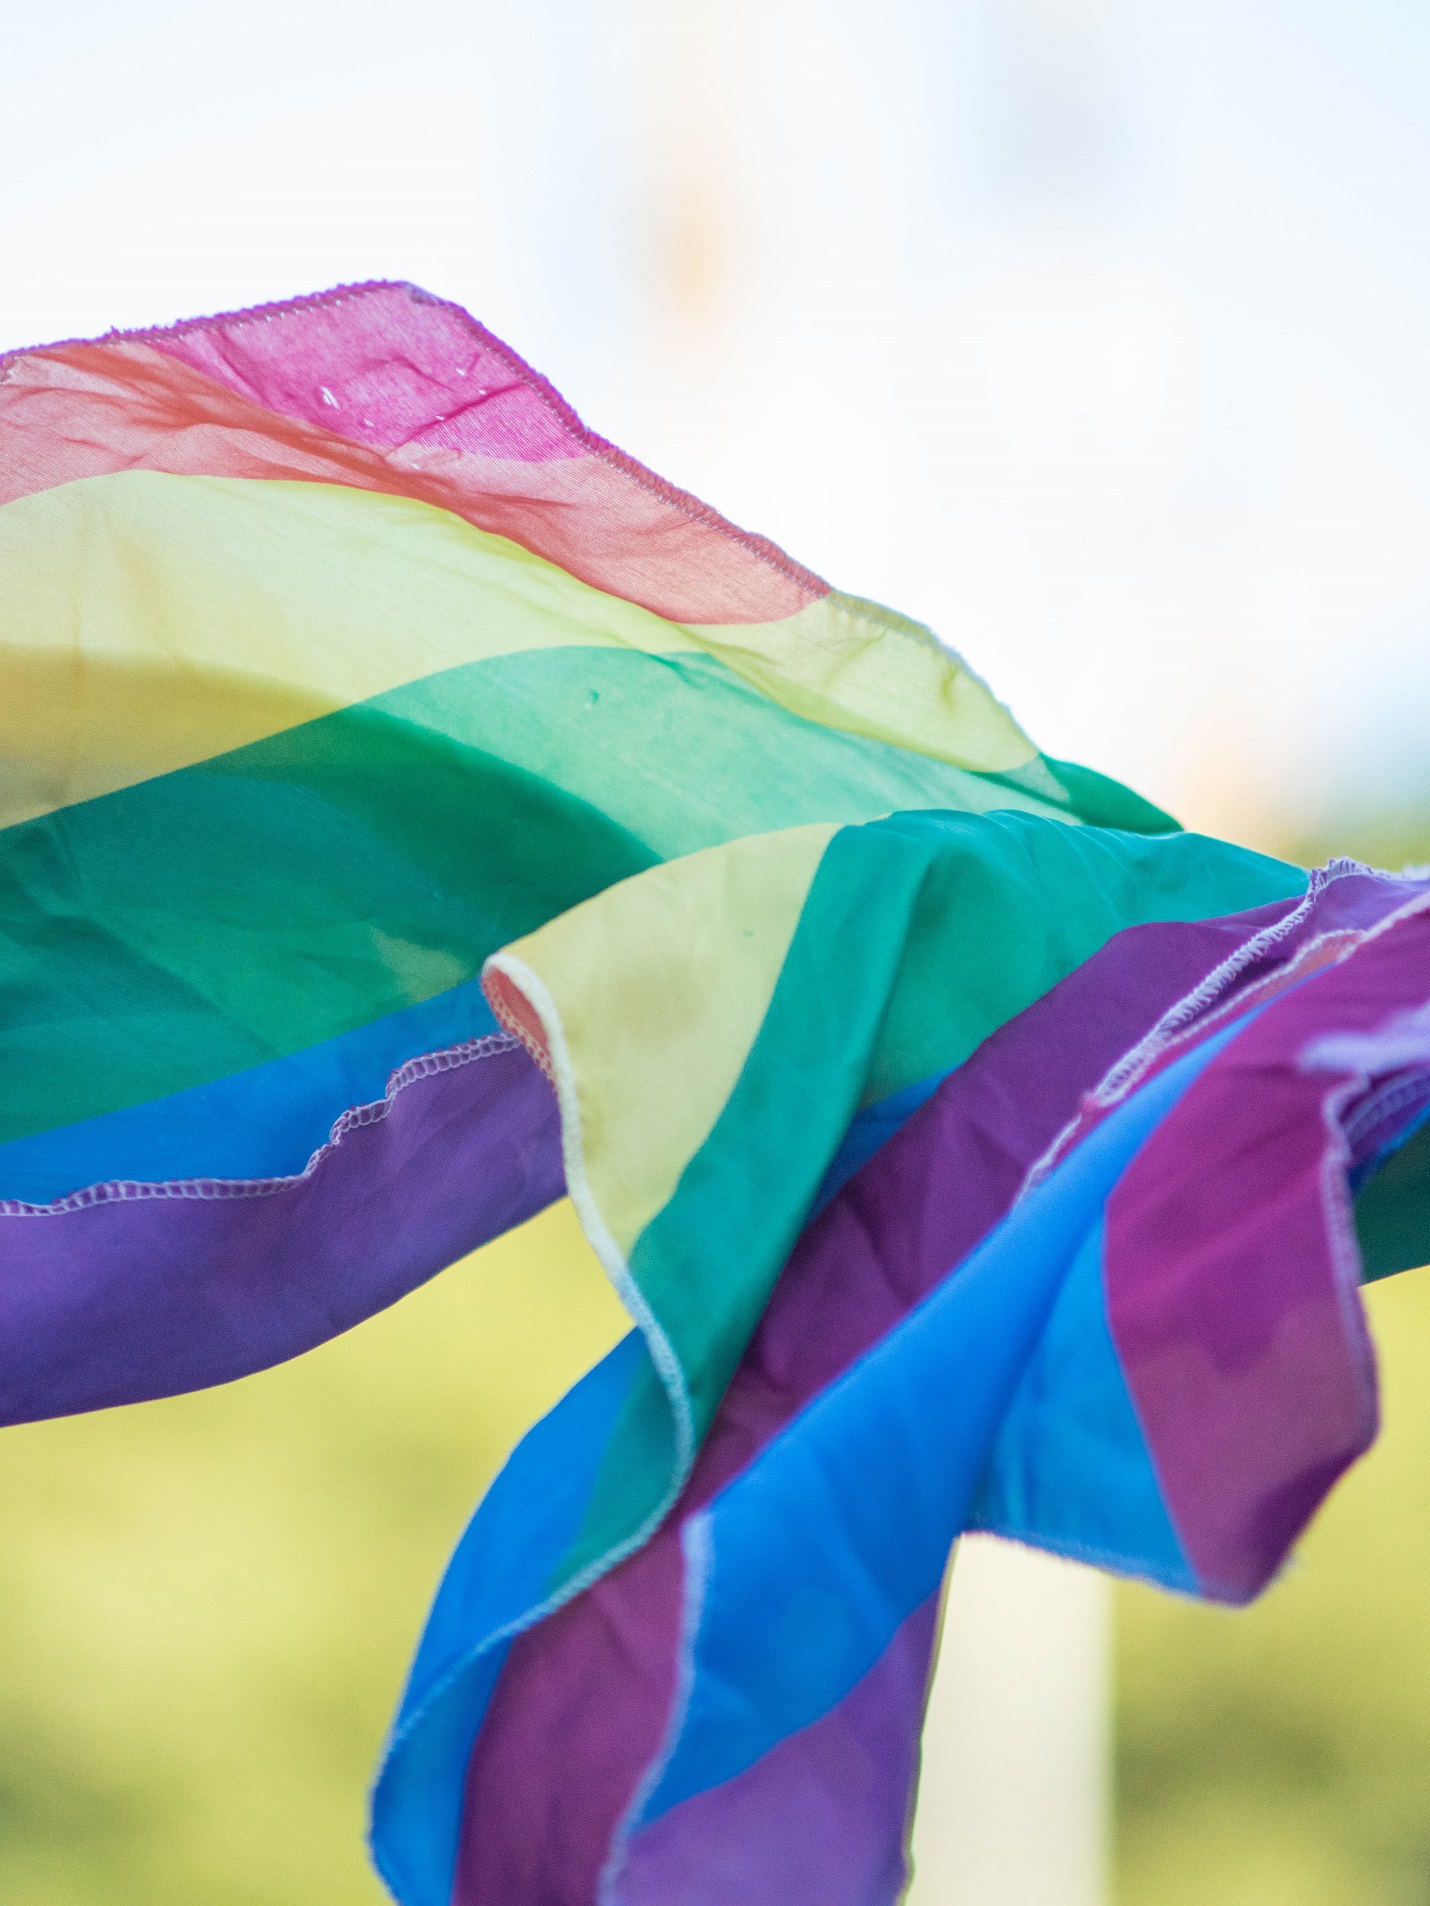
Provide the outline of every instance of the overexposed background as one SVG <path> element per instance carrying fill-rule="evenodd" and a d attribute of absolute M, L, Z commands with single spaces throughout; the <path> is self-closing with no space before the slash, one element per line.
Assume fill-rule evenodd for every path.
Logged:
<path fill-rule="evenodd" d="M 1121 775 L 1195 822 L 1273 845 L 1430 792 L 1430 353 L 1429 14 L 1403 0 L 1158 0 L 547 0 L 353 0 L 339 8 L 300 0 L 54 0 L 11 12 L 0 79 L 0 347 L 196 315 L 373 276 L 406 277 L 466 304 L 553 378 L 597 429 L 839 583 L 927 620 L 984 672 L 1044 747 Z"/>
<path fill-rule="evenodd" d="M 926 620 L 992 682 L 1042 747 L 1121 776 L 1192 823 L 1281 852 L 1430 853 L 1430 13 L 1403 0 L 729 0 L 353 0 L 339 8 L 300 0 L 52 0 L 8 10 L 0 50 L 0 349 L 239 307 L 369 277 L 405 277 L 466 305 L 553 379 L 597 430 L 841 585 Z M 506 1442 L 619 1325 L 577 1273 L 582 1246 L 562 1212 L 308 1360 L 231 1391 L 6 1435 L 0 1475 L 0 1895 L 23 1906 L 376 1900 L 359 1858 L 361 1787 L 444 1551 Z M 1413 1540 L 1430 1480 L 1430 1418 L 1390 1410 L 1404 1427 L 1310 1544 L 1306 1567 L 1236 1627 L 1132 1595 L 1118 1603 L 1117 1772 L 1125 1902 L 1422 1902 L 1430 1883 L 1428 1650 L 1395 1624 L 1422 1576 Z M 1067 1902 L 1102 1894 L 1108 1822 L 1107 1596 L 1089 1576 L 971 1543 L 953 1577 L 947 1659 L 932 1713 L 917 1906 L 1055 1900 L 1036 1864 L 1062 1872 Z M 1430 1348 L 1430 1309 L 1396 1295 L 1403 1340 Z M 492 1311 L 508 1272 L 541 1302 Z"/>

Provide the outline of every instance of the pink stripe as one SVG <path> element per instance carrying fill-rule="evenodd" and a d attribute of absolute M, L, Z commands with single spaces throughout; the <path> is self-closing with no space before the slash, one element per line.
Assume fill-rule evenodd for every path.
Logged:
<path fill-rule="evenodd" d="M 1109 1203 L 1105 1274 L 1114 1336 L 1174 1522 L 1206 1592 L 1233 1602 L 1248 1600 L 1263 1587 L 1332 1483 L 1375 1437 L 1377 1421 L 1374 1363 L 1358 1292 L 1359 1268 L 1346 1178 L 1350 1155 L 1342 1130 L 1370 1089 L 1366 1074 L 1305 1064 L 1306 1048 L 1319 1037 L 1376 1032 L 1400 1010 L 1425 1003 L 1430 986 L 1430 894 L 1401 885 L 1398 898 L 1418 910 L 1366 936 L 1355 950 L 1272 1003 L 1205 1072 L 1136 1159 Z"/>
<path fill-rule="evenodd" d="M 354 287 L 284 306 L 0 358 L 0 502 L 83 477 L 141 468 L 184 474 L 323 481 L 417 498 L 512 539 L 588 582 L 675 621 L 718 624 L 778 621 L 828 593 L 828 586 L 765 539 L 738 529 L 587 430 L 550 385 L 464 312 L 405 286 Z"/>
<path fill-rule="evenodd" d="M 585 453 L 579 432 L 561 400 L 498 340 L 458 308 L 396 284 L 338 288 L 316 297 L 133 335 L 277 414 L 335 431 L 355 441 L 385 449 L 422 446 L 536 463 Z"/>

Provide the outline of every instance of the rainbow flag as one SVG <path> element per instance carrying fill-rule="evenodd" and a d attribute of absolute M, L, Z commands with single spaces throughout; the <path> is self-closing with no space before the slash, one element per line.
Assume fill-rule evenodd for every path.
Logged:
<path fill-rule="evenodd" d="M 1356 1286 L 1430 1257 L 1430 879 L 1337 863 L 1315 874 L 1191 833 L 1114 781 L 1040 754 L 979 679 L 924 628 L 827 585 L 593 436 L 546 383 L 466 314 L 407 285 L 375 284 L 216 319 L 0 359 L 0 980 L 6 1084 L 0 1128 L 0 1421 L 17 1422 L 219 1383 L 300 1353 L 386 1305 L 567 1191 L 634 1328 L 517 1448 L 466 1531 L 438 1593 L 373 1791 L 373 1856 L 401 1906 L 891 1902 L 900 1894 L 939 1587 L 956 1536 L 982 1528 L 1203 1597 L 1244 1602 L 1267 1583 L 1328 1488 L 1375 1436 L 1375 1370 Z"/>

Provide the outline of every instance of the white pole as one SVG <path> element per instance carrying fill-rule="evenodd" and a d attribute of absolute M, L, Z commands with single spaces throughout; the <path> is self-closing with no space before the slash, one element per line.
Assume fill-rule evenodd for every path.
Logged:
<path fill-rule="evenodd" d="M 923 1770 L 913 1836 L 915 1872 L 907 1906 L 1105 1906 L 1108 1895 L 1110 1760 L 1111 1595 L 1107 1580 L 1094 1571 L 984 1536 L 960 1542 L 949 1586 L 941 1647 L 925 1729 Z"/>

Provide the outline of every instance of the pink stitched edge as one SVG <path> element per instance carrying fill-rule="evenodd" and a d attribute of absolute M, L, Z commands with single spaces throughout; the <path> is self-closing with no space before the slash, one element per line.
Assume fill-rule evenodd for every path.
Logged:
<path fill-rule="evenodd" d="M 627 479 L 690 518 L 732 540 L 816 600 L 833 591 L 827 582 L 792 558 L 769 539 L 739 528 L 693 495 L 677 488 L 588 427 L 550 382 L 462 307 L 406 281 L 373 280 L 333 287 L 325 291 L 230 312 L 182 320 L 171 325 L 109 331 L 97 339 L 70 339 L 0 352 L 0 382 L 8 376 L 12 364 L 20 358 L 77 344 L 133 341 L 140 342 L 220 327 L 232 330 L 306 309 L 329 307 L 380 291 L 404 291 L 417 302 L 438 306 L 454 314 L 468 331 L 505 361 L 525 387 L 542 402 L 564 433 Z"/>
<path fill-rule="evenodd" d="M 0 1217 L 54 1217 L 104 1204 L 157 1199 L 190 1199 L 215 1200 L 269 1196 L 294 1189 L 309 1180 L 350 1132 L 386 1119 L 399 1093 L 418 1081 L 516 1048 L 519 1042 L 507 1033 L 490 1034 L 414 1058 L 391 1073 L 383 1099 L 347 1109 L 333 1125 L 328 1140 L 313 1153 L 301 1174 L 245 1179 L 197 1178 L 158 1182 L 120 1180 L 91 1185 L 44 1206 L 17 1200 L 0 1200 Z"/>

